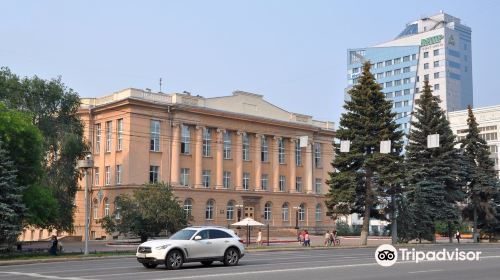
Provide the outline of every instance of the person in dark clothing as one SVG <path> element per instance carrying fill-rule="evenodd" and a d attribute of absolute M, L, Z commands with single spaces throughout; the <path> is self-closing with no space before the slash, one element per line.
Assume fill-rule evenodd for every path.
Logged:
<path fill-rule="evenodd" d="M 56 236 L 54 234 L 51 239 L 51 248 L 50 246 L 49 253 L 52 255 L 57 255 L 58 245 L 58 241 Z"/>

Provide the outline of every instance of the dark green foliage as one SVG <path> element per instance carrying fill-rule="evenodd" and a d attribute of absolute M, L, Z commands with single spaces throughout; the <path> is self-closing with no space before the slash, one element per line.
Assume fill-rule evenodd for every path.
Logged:
<path fill-rule="evenodd" d="M 466 183 L 467 206 L 463 209 L 464 218 L 473 221 L 475 229 L 487 228 L 491 229 L 497 227 L 496 209 L 497 207 L 494 201 L 497 195 L 499 185 L 494 168 L 494 162 L 490 157 L 490 153 L 489 148 L 485 140 L 480 137 L 479 132 L 478 123 L 477 123 L 471 107 L 469 105 L 468 110 L 468 120 L 467 118 L 468 129 L 467 136 L 462 140 L 461 147 L 463 150 L 465 162 L 464 166 L 466 170 L 464 180 Z"/>
<path fill-rule="evenodd" d="M 11 161 L 7 152 L 3 147 L 2 141 L 0 139 L 0 245 L 6 244 L 10 246 L 16 241 L 23 227 L 22 219 L 25 213 L 25 207 L 22 198 L 23 187 L 18 184 L 16 179 L 17 171 L 13 161 Z"/>
<path fill-rule="evenodd" d="M 145 184 L 141 189 L 134 190 L 133 197 L 125 194 L 118 196 L 116 202 L 120 209 L 119 214 L 121 219 L 116 219 L 117 212 L 109 217 L 102 219 L 102 226 L 110 235 L 116 232 L 137 235 L 144 241 L 149 237 L 156 236 L 162 231 L 168 230 L 170 232 L 174 232 L 186 226 L 188 222 L 184 211 L 177 199 L 172 192 L 172 188 L 164 183 Z"/>
<path fill-rule="evenodd" d="M 433 95 L 427 80 L 425 82 L 423 91 L 416 103 L 409 139 L 409 143 L 406 148 L 407 190 L 406 195 L 409 209 L 404 209 L 413 220 L 410 224 L 407 220 L 405 227 L 400 229 L 406 232 L 406 238 L 421 238 L 434 241 L 435 223 L 439 221 L 450 221 L 456 224 L 460 218 L 455 203 L 463 199 L 459 177 L 460 173 L 461 154 L 454 147 L 456 143 L 444 111 L 439 106 L 439 97 Z M 436 148 L 427 148 L 427 135 L 439 134 L 440 146 Z"/>
<path fill-rule="evenodd" d="M 38 188 L 49 188 L 51 193 L 55 196 L 58 206 L 58 212 L 49 224 L 38 224 L 39 218 L 29 222 L 37 226 L 44 227 L 54 227 L 61 230 L 71 230 L 73 221 L 74 199 L 76 193 L 78 173 L 75 167 L 77 159 L 82 157 L 87 148 L 83 140 L 83 126 L 77 115 L 80 104 L 78 94 L 64 85 L 60 78 L 49 80 L 45 80 L 35 77 L 21 79 L 7 68 L 0 68 L 0 98 L 9 108 L 28 113 L 31 121 L 41 132 L 43 136 L 42 155 L 42 160 L 38 162 L 42 168 L 42 172 L 29 172 L 19 171 L 28 176 L 36 176 Z"/>
<path fill-rule="evenodd" d="M 356 213 L 360 214 L 364 219 L 362 234 L 362 243 L 366 243 L 368 232 L 368 223 L 369 217 L 386 219 L 385 211 L 380 209 L 386 208 L 388 195 L 397 193 L 401 179 L 401 171 L 402 159 L 401 155 L 403 133 L 399 131 L 394 119 L 396 114 L 391 112 L 392 103 L 386 100 L 380 88 L 370 71 L 370 63 L 366 62 L 363 67 L 363 71 L 358 83 L 349 92 L 351 100 L 346 102 L 344 106 L 346 113 L 342 114 L 336 137 L 341 140 L 351 140 L 350 153 L 340 153 L 338 144 L 335 144 L 336 155 L 332 165 L 335 171 L 330 173 L 330 178 L 327 182 L 330 187 L 326 203 L 329 215 L 335 218 L 341 215 Z M 392 144 L 391 154 L 380 154 L 380 141 L 391 140 Z"/>

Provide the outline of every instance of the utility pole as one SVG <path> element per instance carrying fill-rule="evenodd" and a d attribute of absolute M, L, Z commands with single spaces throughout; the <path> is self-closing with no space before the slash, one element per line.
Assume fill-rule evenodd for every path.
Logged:
<path fill-rule="evenodd" d="M 90 153 L 86 158 L 82 160 L 78 160 L 78 168 L 82 170 L 85 178 L 84 196 L 85 202 L 85 222 L 84 245 L 84 255 L 89 255 L 88 247 L 90 216 L 90 207 L 88 194 L 89 192 L 89 179 L 90 169 L 92 169 L 94 165 Z"/>

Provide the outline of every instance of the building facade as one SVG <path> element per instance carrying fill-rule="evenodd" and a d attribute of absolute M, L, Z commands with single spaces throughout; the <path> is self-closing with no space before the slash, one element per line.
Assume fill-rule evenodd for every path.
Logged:
<path fill-rule="evenodd" d="M 91 213 L 90 239 L 110 238 L 99 225 L 98 220 L 118 210 L 114 200 L 119 194 L 131 192 L 145 183 L 163 181 L 172 185 L 175 193 L 187 214 L 192 216 L 194 225 L 216 225 L 227 226 L 237 221 L 238 217 L 251 217 L 273 228 L 293 229 L 297 225 L 302 228 L 330 228 L 334 225 L 326 214 L 324 195 L 328 190 L 325 180 L 332 169 L 334 128 L 333 123 L 313 120 L 311 116 L 288 112 L 265 101 L 261 95 L 239 91 L 234 92 L 232 96 L 209 98 L 176 93 L 172 94 L 156 93 L 134 89 L 127 89 L 101 98 L 83 98 L 79 115 L 85 125 L 85 136 L 91 148 L 95 167 L 92 172 Z M 84 191 L 77 191 L 74 235 L 84 236 Z"/>
<path fill-rule="evenodd" d="M 442 101 L 441 105 L 444 110 L 449 112 L 466 109 L 468 105 L 473 105 L 472 75 L 471 29 L 461 23 L 460 19 L 441 12 L 439 14 L 429 17 L 425 17 L 407 24 L 405 29 L 393 40 L 367 48 L 348 49 L 347 57 L 347 74 L 348 86 L 346 91 L 356 83 L 364 61 L 370 61 L 372 65 L 372 72 L 385 93 L 387 99 L 393 102 L 393 111 L 397 114 L 396 121 L 405 132 L 409 133 L 411 114 L 416 100 L 425 80 L 428 80 L 435 95 L 439 96 Z"/>
<path fill-rule="evenodd" d="M 500 126 L 500 104 L 495 106 L 484 107 L 473 109 L 473 110 L 480 132 L 480 137 L 486 141 L 490 149 L 491 157 L 495 163 L 495 169 L 500 178 L 500 168 L 498 164 L 499 160 L 498 153 L 498 147 L 500 143 L 498 137 L 498 133 Z M 448 119 L 452 130 L 459 140 L 461 140 L 465 138 L 467 134 L 468 124 L 467 126 L 468 110 L 460 110 L 462 111 L 448 112 Z"/>

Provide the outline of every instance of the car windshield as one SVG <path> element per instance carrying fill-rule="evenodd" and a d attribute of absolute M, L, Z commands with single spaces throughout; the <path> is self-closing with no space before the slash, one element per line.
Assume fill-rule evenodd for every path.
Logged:
<path fill-rule="evenodd" d="M 182 230 L 177 232 L 168 239 L 175 240 L 189 240 L 193 235 L 196 231 L 197 230 Z"/>

